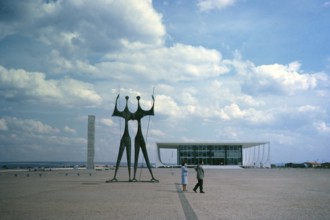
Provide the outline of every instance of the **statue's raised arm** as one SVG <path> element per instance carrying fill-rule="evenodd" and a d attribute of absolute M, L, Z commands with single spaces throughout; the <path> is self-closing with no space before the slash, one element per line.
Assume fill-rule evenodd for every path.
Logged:
<path fill-rule="evenodd" d="M 154 106 L 155 100 L 153 96 L 152 95 L 153 102 L 152 107 L 148 110 L 144 110 L 141 108 L 140 101 L 140 96 L 135 97 L 137 98 L 138 102 L 138 107 L 136 112 L 135 113 L 135 120 L 139 120 L 145 116 L 150 115 L 154 115 Z"/>
<path fill-rule="evenodd" d="M 152 108 L 149 110 L 153 113 L 150 115 L 154 115 L 154 108 L 155 100 L 153 95 L 152 94 L 153 105 L 152 103 Z"/>
<path fill-rule="evenodd" d="M 118 94 L 116 98 L 114 111 L 113 112 L 112 116 L 122 116 L 122 114 L 122 113 L 124 113 L 119 111 L 117 106 L 118 100 L 120 95 Z"/>
<path fill-rule="evenodd" d="M 143 111 L 147 114 L 144 115 L 154 115 L 154 108 L 155 100 L 153 94 L 152 97 L 153 103 L 151 109 L 147 111 Z"/>
<path fill-rule="evenodd" d="M 125 119 L 125 121 L 132 120 L 133 114 L 134 113 L 131 113 L 128 107 L 128 103 L 129 97 L 127 96 L 125 97 L 126 101 L 126 103 L 125 107 L 123 111 L 119 111 L 117 105 L 119 97 L 119 94 L 116 99 L 116 101 L 114 111 L 112 115 L 113 116 L 117 116 L 121 117 Z"/>

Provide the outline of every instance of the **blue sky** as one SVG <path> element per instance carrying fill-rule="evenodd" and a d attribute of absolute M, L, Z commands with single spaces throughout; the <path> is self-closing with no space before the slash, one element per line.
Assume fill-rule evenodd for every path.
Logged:
<path fill-rule="evenodd" d="M 330 43 L 330 1 L 324 0 L 309 1 L 305 0 L 269 0 L 265 1 L 231 0 L 136 1 L 132 0 L 119 1 L 101 0 L 53 1 L 35 0 L 31 1 L 5 0 L 0 3 L 0 161 L 84 161 L 87 157 L 87 117 L 90 113 L 96 116 L 96 161 L 116 161 L 123 123 L 119 118 L 111 117 L 116 97 L 120 92 L 120 107 L 124 109 L 125 95 L 130 96 L 129 108 L 135 112 L 137 105 L 135 96 L 140 95 L 142 108 L 151 108 L 153 89 L 155 98 L 155 116 L 143 120 L 143 131 L 147 137 L 149 154 L 152 162 L 156 160 L 156 142 L 240 142 L 271 141 L 271 162 L 330 161 L 329 139 L 330 135 L 329 101 L 330 91 Z M 130 121 L 130 134 L 133 139 L 136 132 L 136 123 Z"/>

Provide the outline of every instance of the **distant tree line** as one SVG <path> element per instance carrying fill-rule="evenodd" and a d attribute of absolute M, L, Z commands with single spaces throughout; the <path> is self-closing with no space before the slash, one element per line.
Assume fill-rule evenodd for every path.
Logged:
<path fill-rule="evenodd" d="M 295 163 L 289 162 L 291 163 L 286 163 L 285 162 L 284 167 L 289 168 L 330 168 L 330 162 L 321 163 L 315 162 L 309 162 L 299 163 Z M 284 166 L 272 165 L 272 168 L 282 167 Z"/>

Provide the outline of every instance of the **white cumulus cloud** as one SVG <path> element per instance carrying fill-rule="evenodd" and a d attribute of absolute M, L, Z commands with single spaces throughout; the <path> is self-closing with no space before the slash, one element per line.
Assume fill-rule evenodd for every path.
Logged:
<path fill-rule="evenodd" d="M 6 99 L 15 99 L 17 98 L 32 99 L 49 102 L 56 101 L 61 104 L 66 105 L 78 104 L 87 105 L 95 105 L 100 103 L 102 99 L 95 91 L 92 85 L 87 83 L 83 82 L 67 77 L 59 80 L 47 79 L 45 74 L 40 72 L 30 72 L 20 69 L 7 69 L 1 66 L 0 67 L 0 89 L 4 91 L 0 95 Z"/>
<path fill-rule="evenodd" d="M 18 130 L 26 132 L 36 133 L 45 134 L 49 134 L 58 133 L 59 131 L 59 129 L 46 124 L 38 120 L 28 119 L 24 119 L 13 117 L 6 117 L 5 120 L 8 125 L 10 131 L 11 130 Z"/>
<path fill-rule="evenodd" d="M 205 47 L 195 47 L 188 45 L 176 44 L 171 47 L 148 47 L 136 50 L 137 49 L 127 49 L 120 53 L 110 53 L 105 56 L 103 62 L 96 65 L 102 73 L 107 73 L 111 72 L 116 73 L 122 73 L 115 76 L 122 81 L 129 81 L 132 75 L 133 74 L 140 77 L 144 80 L 148 79 L 153 81 L 160 80 L 165 80 L 171 82 L 175 82 L 185 80 L 199 80 L 220 75 L 228 72 L 228 68 L 223 62 L 221 53 L 216 50 L 204 48 Z M 133 78 L 136 80 L 137 76 Z"/>
<path fill-rule="evenodd" d="M 265 93 L 293 95 L 298 92 L 305 91 L 313 89 L 317 86 L 318 76 L 315 74 L 309 74 L 300 72 L 300 65 L 298 62 L 294 62 L 287 65 L 276 64 L 256 66 L 248 75 L 242 85 L 243 91 L 255 95 L 259 93 Z"/>
<path fill-rule="evenodd" d="M 330 125 L 322 121 L 319 121 L 314 123 L 314 127 L 321 133 L 326 134 L 330 134 Z"/>
<path fill-rule="evenodd" d="M 72 128 L 70 128 L 70 127 L 66 125 L 64 128 L 64 131 L 70 133 L 76 133 L 76 130 Z"/>
<path fill-rule="evenodd" d="M 104 125 L 109 126 L 113 126 L 114 124 L 113 120 L 109 118 L 103 118 L 99 120 L 101 121 L 100 122 Z"/>
<path fill-rule="evenodd" d="M 199 0 L 198 2 L 198 6 L 201 12 L 202 11 L 207 11 L 215 9 L 223 9 L 227 7 L 231 6 L 235 4 L 236 0 Z"/>
<path fill-rule="evenodd" d="M 7 124 L 5 119 L 3 118 L 1 118 L 0 121 L 0 131 L 4 131 L 8 130 Z"/>

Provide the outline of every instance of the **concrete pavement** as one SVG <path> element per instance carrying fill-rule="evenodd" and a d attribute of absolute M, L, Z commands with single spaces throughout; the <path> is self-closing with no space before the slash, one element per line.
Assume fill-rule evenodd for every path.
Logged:
<path fill-rule="evenodd" d="M 194 169 L 189 169 L 188 192 L 182 192 L 180 183 L 180 169 L 160 168 L 153 170 L 155 177 L 161 181 L 159 183 L 141 182 L 127 182 L 128 178 L 127 168 L 120 167 L 117 178 L 120 182 L 112 183 L 104 183 L 113 177 L 113 171 L 63 170 L 40 172 L 0 172 L 0 219 L 139 219 L 219 219 L 223 220 L 256 219 L 328 219 L 330 215 L 330 170 L 310 169 L 205 169 L 204 194 L 196 193 L 191 190 L 196 182 Z M 151 179 L 147 169 L 138 169 L 138 177 L 142 181 Z"/>

